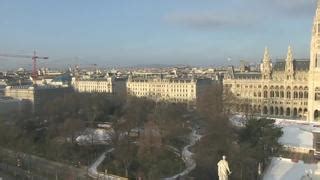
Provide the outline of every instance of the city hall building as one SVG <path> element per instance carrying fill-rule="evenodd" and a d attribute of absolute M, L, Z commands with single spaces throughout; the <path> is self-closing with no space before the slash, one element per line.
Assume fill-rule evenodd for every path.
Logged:
<path fill-rule="evenodd" d="M 235 96 L 243 100 L 246 104 L 239 103 L 237 107 L 237 111 L 242 112 L 248 109 L 252 112 L 271 117 L 276 117 L 314 121 L 320 121 L 320 35 L 320 2 L 318 1 L 316 13 L 313 24 L 310 51 L 310 59 L 295 59 L 291 47 L 289 47 L 286 58 L 272 63 L 267 47 L 265 50 L 263 59 L 260 65 L 260 71 L 250 72 L 252 71 L 236 71 L 231 67 L 229 71 L 225 76 L 223 83 L 225 88 L 229 89 Z"/>

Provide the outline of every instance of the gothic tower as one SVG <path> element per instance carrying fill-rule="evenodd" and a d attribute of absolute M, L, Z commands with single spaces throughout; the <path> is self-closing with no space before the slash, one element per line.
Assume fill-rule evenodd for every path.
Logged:
<path fill-rule="evenodd" d="M 263 62 L 262 60 L 261 68 L 262 78 L 265 79 L 271 79 L 272 67 L 272 65 L 269 53 L 268 48 L 265 48 Z"/>
<path fill-rule="evenodd" d="M 293 60 L 293 56 L 291 47 L 289 45 L 286 59 L 285 71 L 286 79 L 288 80 L 292 80 L 294 79 L 294 75 Z"/>
<path fill-rule="evenodd" d="M 320 0 L 318 0 L 316 12 L 314 19 L 312 31 L 311 43 L 310 48 L 310 66 L 309 71 L 308 86 L 309 90 L 308 103 L 308 120 L 310 121 L 314 121 L 318 120 L 319 115 L 318 111 L 320 111 L 320 58 Z"/>

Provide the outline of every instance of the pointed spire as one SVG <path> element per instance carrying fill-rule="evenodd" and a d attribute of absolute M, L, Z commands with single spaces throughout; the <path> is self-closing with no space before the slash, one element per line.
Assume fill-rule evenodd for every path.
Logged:
<path fill-rule="evenodd" d="M 287 55 L 285 68 L 287 80 L 291 80 L 291 79 L 295 78 L 294 75 L 293 60 L 293 55 L 292 50 L 290 45 L 288 48 L 288 50 Z"/>
<path fill-rule="evenodd" d="M 293 61 L 293 55 L 291 46 L 289 44 L 288 49 L 286 61 Z"/>
<path fill-rule="evenodd" d="M 263 62 L 269 62 L 270 61 L 270 57 L 268 48 L 266 46 L 265 48 L 264 55 Z"/>
<path fill-rule="evenodd" d="M 317 7 L 320 8 L 320 0 L 317 0 Z"/>
<path fill-rule="evenodd" d="M 263 61 L 261 65 L 261 70 L 263 77 L 263 79 L 271 79 L 272 77 L 271 78 L 272 68 L 271 61 L 268 48 L 266 47 L 264 52 L 264 56 Z"/>

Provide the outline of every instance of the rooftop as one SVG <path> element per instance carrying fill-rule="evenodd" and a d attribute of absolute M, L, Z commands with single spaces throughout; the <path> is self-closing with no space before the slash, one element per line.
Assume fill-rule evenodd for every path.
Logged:
<path fill-rule="evenodd" d="M 295 71 L 307 71 L 309 70 L 310 60 L 308 59 L 294 59 L 293 62 L 293 67 Z M 277 60 L 277 61 L 273 63 L 273 70 L 276 71 L 284 71 L 285 69 L 285 60 Z"/>

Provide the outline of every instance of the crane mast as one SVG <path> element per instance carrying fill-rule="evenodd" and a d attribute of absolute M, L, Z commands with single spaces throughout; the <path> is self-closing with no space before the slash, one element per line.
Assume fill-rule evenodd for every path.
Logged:
<path fill-rule="evenodd" d="M 34 51 L 32 56 L 24 55 L 7 54 L 0 54 L 0 56 L 4 57 L 19 58 L 31 58 L 32 60 L 32 78 L 36 79 L 38 75 L 37 72 L 37 60 L 40 59 L 49 59 L 49 57 L 43 56 L 45 57 L 38 56 L 36 53 L 36 51 Z"/>

